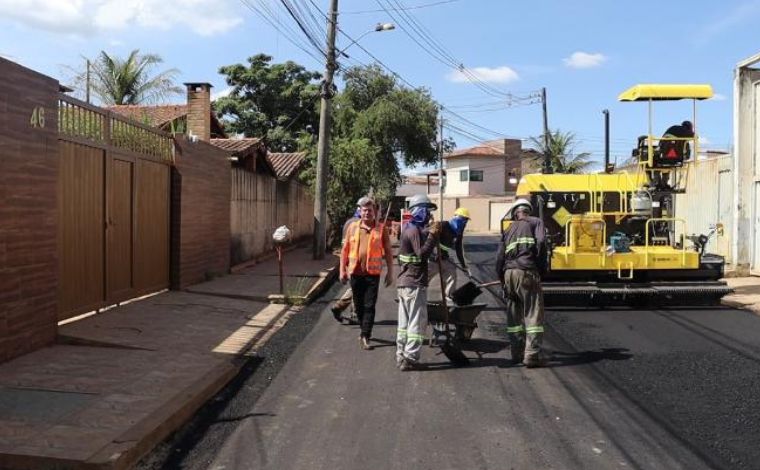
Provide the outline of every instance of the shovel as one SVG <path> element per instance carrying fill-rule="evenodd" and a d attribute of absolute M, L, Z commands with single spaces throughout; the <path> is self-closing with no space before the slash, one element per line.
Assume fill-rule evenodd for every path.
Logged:
<path fill-rule="evenodd" d="M 437 259 L 442 299 L 442 305 L 445 317 L 445 342 L 440 347 L 445 356 L 456 366 L 465 366 L 469 364 L 469 360 L 456 343 L 450 331 L 449 318 L 449 313 L 443 276 L 440 242 L 438 242 L 438 249 L 439 255 Z"/>

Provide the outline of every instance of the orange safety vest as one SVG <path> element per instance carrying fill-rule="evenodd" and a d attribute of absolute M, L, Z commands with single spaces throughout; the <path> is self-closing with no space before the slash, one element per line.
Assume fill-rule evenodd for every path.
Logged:
<path fill-rule="evenodd" d="M 383 245 L 383 238 L 384 224 L 378 223 L 370 230 L 367 250 L 366 269 L 368 275 L 380 275 L 382 270 L 382 263 L 385 253 Z M 359 241 L 361 220 L 351 224 L 346 234 L 344 249 L 348 252 L 348 273 L 353 274 L 360 262 L 359 255 Z"/>

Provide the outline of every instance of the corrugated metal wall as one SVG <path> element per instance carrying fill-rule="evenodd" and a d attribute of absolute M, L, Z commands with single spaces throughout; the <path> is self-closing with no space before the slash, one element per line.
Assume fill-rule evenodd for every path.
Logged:
<path fill-rule="evenodd" d="M 724 228 L 722 236 L 712 236 L 706 251 L 724 256 L 727 264 L 732 262 L 731 249 L 731 239 L 733 218 L 732 213 L 733 184 L 732 171 L 732 160 L 731 155 L 699 161 L 697 165 L 693 162 L 688 163 L 687 194 L 676 195 L 675 208 L 675 216 L 686 220 L 688 234 L 694 234 L 707 233 L 711 224 L 722 223 Z M 677 223 L 677 233 L 681 234 L 682 228 Z"/>
<path fill-rule="evenodd" d="M 232 168 L 231 204 L 231 261 L 233 265 L 249 260 L 273 250 L 272 234 L 278 226 L 285 225 L 290 228 L 294 239 L 313 234 L 313 200 L 306 188 L 295 180 L 280 182 L 270 176 L 251 172 L 241 168 Z"/>

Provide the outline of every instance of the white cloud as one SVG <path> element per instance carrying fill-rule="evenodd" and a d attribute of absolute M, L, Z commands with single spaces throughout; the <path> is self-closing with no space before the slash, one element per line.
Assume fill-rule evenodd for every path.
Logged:
<path fill-rule="evenodd" d="M 760 1 L 756 0 L 743 2 L 730 8 L 724 8 L 721 10 L 726 12 L 723 16 L 713 19 L 713 21 L 700 30 L 694 39 L 697 44 L 706 44 L 716 36 L 729 32 L 734 31 L 743 25 L 755 21 L 760 14 Z"/>
<path fill-rule="evenodd" d="M 703 135 L 699 135 L 699 142 L 700 146 L 708 145 L 712 145 L 713 142 L 705 136 Z"/>
<path fill-rule="evenodd" d="M 590 53 L 579 51 L 572 53 L 569 57 L 563 59 L 564 64 L 568 67 L 578 69 L 592 68 L 597 67 L 607 60 L 606 56 L 600 53 Z"/>
<path fill-rule="evenodd" d="M 211 94 L 211 100 L 213 101 L 224 97 L 229 96 L 232 91 L 232 87 L 229 87 L 222 89 L 217 92 Z"/>
<path fill-rule="evenodd" d="M 240 24 L 242 20 L 232 7 L 237 4 L 232 0 L 219 0 L 211 2 L 204 0 L 0 0 L 0 17 L 11 19 L 28 26 L 53 32 L 83 35 L 90 35 L 97 32 L 121 30 L 136 27 L 165 30 L 175 27 L 186 29 L 200 35 L 208 36 L 225 32 Z"/>
<path fill-rule="evenodd" d="M 728 98 L 724 95 L 719 93 L 714 93 L 713 97 L 710 99 L 713 101 L 724 101 Z"/>
<path fill-rule="evenodd" d="M 450 81 L 461 83 L 473 80 L 473 76 L 479 80 L 484 82 L 499 83 L 509 83 L 519 80 L 519 76 L 517 72 L 508 66 L 493 67 L 495 68 L 483 67 L 468 68 L 466 73 L 460 70 L 449 73 L 447 77 Z"/>

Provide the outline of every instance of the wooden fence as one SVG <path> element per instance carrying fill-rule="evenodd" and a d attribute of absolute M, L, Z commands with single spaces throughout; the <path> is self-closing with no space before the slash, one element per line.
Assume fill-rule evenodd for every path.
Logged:
<path fill-rule="evenodd" d="M 273 250 L 272 234 L 279 225 L 286 225 L 291 229 L 294 239 L 302 238 L 313 234 L 313 200 L 304 186 L 294 179 L 284 182 L 264 174 L 250 172 L 242 168 L 234 167 L 232 171 L 231 202 L 231 261 L 233 265 L 247 261 Z"/>

